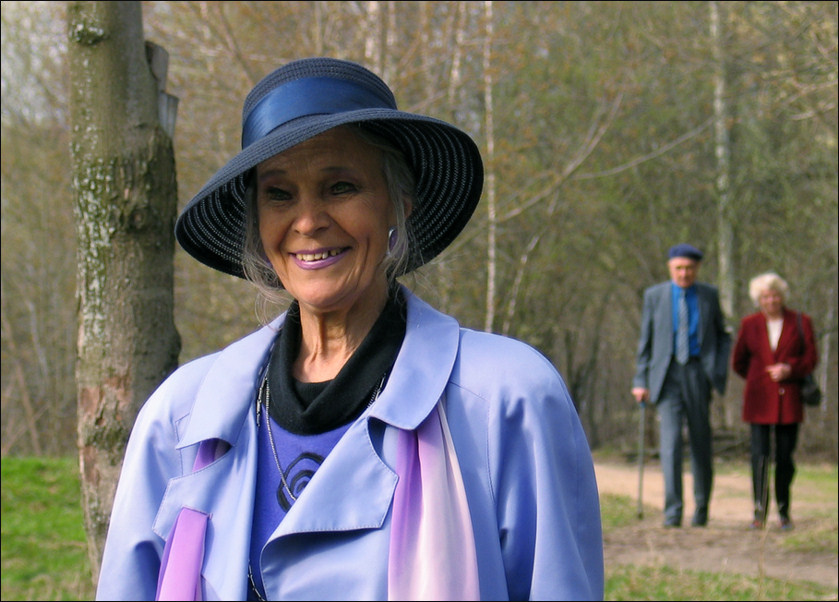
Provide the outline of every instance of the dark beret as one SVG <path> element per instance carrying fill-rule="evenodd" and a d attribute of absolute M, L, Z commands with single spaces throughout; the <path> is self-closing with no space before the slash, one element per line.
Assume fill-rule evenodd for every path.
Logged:
<path fill-rule="evenodd" d="M 700 250 L 689 244 L 683 243 L 672 246 L 669 250 L 668 257 L 670 259 L 677 257 L 689 258 L 695 261 L 701 261 L 703 257 L 703 254 Z"/>

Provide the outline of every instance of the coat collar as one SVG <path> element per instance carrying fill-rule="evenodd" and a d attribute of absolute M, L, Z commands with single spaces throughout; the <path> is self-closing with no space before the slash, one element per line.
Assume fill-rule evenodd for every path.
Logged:
<path fill-rule="evenodd" d="M 756 312 L 755 316 L 759 316 L 760 329 L 763 334 L 760 340 L 767 355 L 766 363 L 774 362 L 777 358 L 786 356 L 789 352 L 789 347 L 798 343 L 797 319 L 797 313 L 785 307 L 782 314 L 782 328 L 776 348 L 773 352 L 771 348 L 768 331 L 768 320 L 765 314 L 761 311 Z"/>
<path fill-rule="evenodd" d="M 429 413 L 443 392 L 454 364 L 459 344 L 459 326 L 456 320 L 434 309 L 402 286 L 408 305 L 406 335 L 387 384 L 376 403 L 370 409 L 369 416 L 403 429 L 415 429 Z M 252 408 L 261 374 L 277 332 L 285 318 L 285 312 L 270 324 L 220 351 L 198 390 L 187 428 L 177 447 L 181 449 L 209 438 L 220 438 L 233 445 L 240 435 L 244 421 Z"/>
<path fill-rule="evenodd" d="M 413 430 L 426 418 L 440 398 L 447 384 L 456 359 L 459 345 L 459 326 L 456 320 L 435 310 L 417 297 L 403 289 L 408 302 L 406 335 L 385 388 L 371 408 L 369 416 L 399 428 Z"/>
<path fill-rule="evenodd" d="M 233 445 L 239 438 L 244 421 L 253 405 L 262 369 L 266 364 L 271 347 L 279 327 L 285 318 L 285 313 L 270 324 L 232 344 L 218 353 L 213 364 L 207 371 L 202 383 L 198 389 L 187 427 L 177 446 L 179 450 L 207 439 L 220 438 Z"/>
<path fill-rule="evenodd" d="M 373 418 L 401 429 L 414 429 L 426 418 L 443 395 L 457 357 L 460 330 L 456 320 L 437 311 L 404 288 L 408 306 L 406 335 L 388 382 L 376 402 L 346 432 L 267 543 L 289 534 L 379 528 L 386 520 L 396 486 L 394 438 L 385 439 L 381 449 L 371 435 Z M 155 531 L 165 538 L 182 506 L 200 510 L 212 516 L 207 546 L 217 552 L 208 554 L 204 574 L 213 590 L 224 599 L 240 599 L 246 591 L 248 548 L 253 506 L 256 446 L 247 444 L 257 438 L 253 406 L 260 375 L 283 317 L 221 351 L 199 387 L 190 420 L 178 447 L 183 448 L 209 438 L 222 438 L 233 445 L 226 455 L 206 468 L 171 481 L 155 522 Z M 264 575 L 282 569 L 278 547 L 273 554 L 264 554 Z M 223 553 L 219 553 L 218 542 L 224 542 Z"/>
<path fill-rule="evenodd" d="M 707 293 L 705 284 L 698 282 L 694 282 L 688 290 L 692 290 L 696 298 L 698 313 L 698 325 L 696 334 L 700 345 L 701 346 L 706 330 L 712 322 L 711 318 L 713 314 L 713 297 Z M 666 286 L 662 286 L 662 298 L 672 309 L 672 303 L 673 287 L 677 285 L 671 281 L 667 281 Z M 672 314 L 669 314 L 672 318 Z"/>

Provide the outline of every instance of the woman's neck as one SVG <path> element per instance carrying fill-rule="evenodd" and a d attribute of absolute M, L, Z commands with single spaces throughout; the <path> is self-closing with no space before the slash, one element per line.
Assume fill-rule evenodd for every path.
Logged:
<path fill-rule="evenodd" d="M 354 306 L 347 310 L 323 313 L 307 311 L 302 307 L 300 311 L 301 335 L 300 349 L 292 370 L 293 377 L 302 382 L 321 382 L 333 379 L 363 341 L 382 312 L 387 301 L 387 292 L 381 298 Z"/>

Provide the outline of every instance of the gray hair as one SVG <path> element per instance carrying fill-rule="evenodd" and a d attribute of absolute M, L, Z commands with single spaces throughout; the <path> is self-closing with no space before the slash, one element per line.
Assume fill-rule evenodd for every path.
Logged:
<path fill-rule="evenodd" d="M 397 221 L 396 226 L 395 243 L 382 262 L 390 286 L 395 284 L 397 276 L 405 272 L 410 259 L 411 249 L 415 248 L 413 234 L 408 227 L 406 208 L 413 203 L 416 188 L 415 177 L 401 150 L 384 137 L 370 131 L 359 124 L 350 124 L 349 128 L 364 141 L 382 152 L 382 168 L 390 199 L 393 204 Z M 255 168 L 246 177 L 248 183 L 244 198 L 246 210 L 245 222 L 246 228 L 242 257 L 242 265 L 245 276 L 257 289 L 260 309 L 256 312 L 264 323 L 269 319 L 265 310 L 269 304 L 284 305 L 289 302 L 289 297 L 272 266 L 266 257 L 259 232 L 258 212 L 256 203 Z"/>
<path fill-rule="evenodd" d="M 759 307 L 759 298 L 762 291 L 771 290 L 779 294 L 785 304 L 789 293 L 789 287 L 786 281 L 777 274 L 773 272 L 767 272 L 751 278 L 749 285 L 749 296 L 756 307 Z"/>

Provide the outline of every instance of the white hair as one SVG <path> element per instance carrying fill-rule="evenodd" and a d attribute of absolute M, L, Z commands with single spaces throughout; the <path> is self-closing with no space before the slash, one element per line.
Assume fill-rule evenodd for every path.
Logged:
<path fill-rule="evenodd" d="M 786 281 L 777 274 L 773 272 L 767 272 L 751 278 L 749 285 L 749 296 L 756 307 L 759 307 L 759 298 L 762 291 L 771 290 L 779 294 L 785 304 L 789 293 L 789 287 Z"/>

